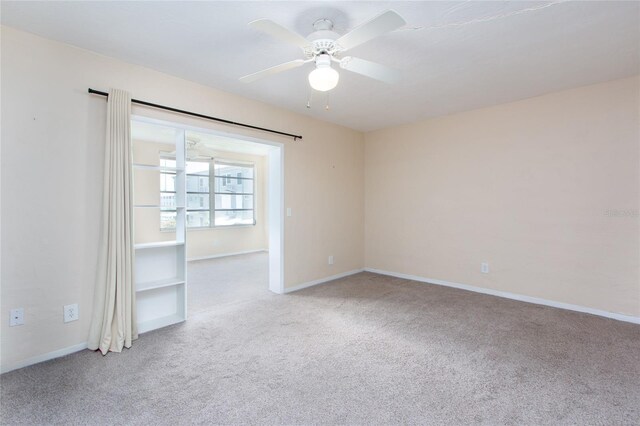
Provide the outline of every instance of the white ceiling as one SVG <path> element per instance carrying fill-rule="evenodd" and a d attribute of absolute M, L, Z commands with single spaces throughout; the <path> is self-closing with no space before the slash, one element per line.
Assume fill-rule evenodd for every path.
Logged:
<path fill-rule="evenodd" d="M 640 74 L 640 3 L 607 1 L 521 2 L 369 2 L 266 2 L 21 2 L 1 1 L 1 23 L 7 25 L 244 96 L 359 130 L 367 131 L 441 115 L 517 100 L 567 88 Z M 329 110 L 324 109 L 326 97 L 318 92 L 314 93 L 311 109 L 305 108 L 310 92 L 306 78 L 312 64 L 249 84 L 239 82 L 238 77 L 281 63 L 302 57 L 300 50 L 252 30 L 246 23 L 259 18 L 269 18 L 305 36 L 312 31 L 311 23 L 320 18 L 334 20 L 336 31 L 342 34 L 386 9 L 394 9 L 409 22 L 406 27 L 353 49 L 351 55 L 395 67 L 404 73 L 401 84 L 392 86 L 341 70 L 340 84 L 328 94 Z"/>

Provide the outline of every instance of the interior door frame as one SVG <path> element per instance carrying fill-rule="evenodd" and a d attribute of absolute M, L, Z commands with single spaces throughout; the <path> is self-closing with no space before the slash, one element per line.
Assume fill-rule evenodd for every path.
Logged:
<path fill-rule="evenodd" d="M 268 163 L 268 181 L 267 194 L 268 228 L 269 284 L 269 290 L 278 294 L 284 294 L 284 168 L 284 144 L 265 139 L 252 137 L 208 128 L 184 124 L 179 122 L 153 118 L 132 113 L 131 120 L 146 123 L 170 127 L 187 131 L 193 131 L 270 146 L 267 157 Z"/>

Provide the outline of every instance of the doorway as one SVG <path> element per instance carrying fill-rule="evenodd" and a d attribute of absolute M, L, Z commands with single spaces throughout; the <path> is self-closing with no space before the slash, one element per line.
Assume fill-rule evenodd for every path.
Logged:
<path fill-rule="evenodd" d="M 134 175 L 134 196 L 146 184 L 147 197 L 161 197 L 156 207 L 161 211 L 145 209 L 144 213 L 135 212 L 135 217 L 146 218 L 136 229 L 136 245 L 142 245 L 157 241 L 172 240 L 183 219 L 187 236 L 184 243 L 184 287 L 182 301 L 186 318 L 186 303 L 190 272 L 194 272 L 194 285 L 201 277 L 205 264 L 212 267 L 210 274 L 222 276 L 234 268 L 243 273 L 263 271 L 267 276 L 255 282 L 265 283 L 263 288 L 279 294 L 283 293 L 283 236 L 284 214 L 283 204 L 284 176 L 283 145 L 279 143 L 144 117 L 134 116 L 132 120 L 132 137 L 134 149 L 134 164 L 143 157 L 146 171 L 154 169 L 156 174 L 151 177 Z M 180 172 L 172 169 L 179 157 L 184 159 L 184 175 L 186 190 L 182 203 L 174 185 L 180 180 Z M 153 309 L 142 306 L 138 297 L 138 306 L 143 308 L 139 315 L 143 321 L 148 321 L 145 312 Z M 253 267 L 243 267 L 242 259 L 253 262 Z M 180 203 L 186 211 L 181 220 Z M 182 303 L 178 295 L 176 305 Z M 158 168 L 148 167 L 157 163 Z M 154 203 L 142 207 L 154 207 Z M 148 302 L 150 306 L 158 302 Z"/>

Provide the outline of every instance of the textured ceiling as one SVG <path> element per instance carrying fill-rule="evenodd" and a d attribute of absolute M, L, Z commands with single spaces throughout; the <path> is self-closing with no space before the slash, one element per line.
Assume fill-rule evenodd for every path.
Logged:
<path fill-rule="evenodd" d="M 1 23 L 7 25 L 244 96 L 359 130 L 366 131 L 539 95 L 553 91 L 624 77 L 640 73 L 640 3 L 604 1 L 524 2 L 241 2 L 1 2 Z M 353 49 L 349 54 L 398 68 L 403 72 L 403 82 L 392 86 L 341 70 L 339 86 L 327 95 L 314 92 L 309 110 L 306 106 L 311 92 L 306 79 L 312 64 L 249 84 L 238 82 L 239 77 L 270 66 L 302 57 L 300 50 L 252 30 L 246 23 L 259 18 L 269 18 L 305 36 L 309 34 L 316 19 L 328 18 L 334 21 L 336 31 L 341 34 L 387 9 L 394 9 L 407 20 L 406 27 Z M 330 110 L 323 108 L 328 100 Z"/>

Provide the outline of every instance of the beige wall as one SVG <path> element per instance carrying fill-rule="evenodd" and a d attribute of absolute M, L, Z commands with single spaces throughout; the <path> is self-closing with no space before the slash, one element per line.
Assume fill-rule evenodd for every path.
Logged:
<path fill-rule="evenodd" d="M 256 225 L 197 229 L 187 229 L 187 259 L 194 259 L 268 249 L 267 187 L 267 157 L 223 151 L 209 150 L 208 154 L 220 159 L 250 162 L 255 165 L 255 192 L 254 196 Z M 175 232 L 160 232 L 160 218 L 158 209 L 138 208 L 135 212 L 135 243 L 175 240 Z M 139 205 L 155 205 L 159 203 L 160 184 L 158 171 L 139 169 L 134 169 L 134 204 Z M 160 151 L 171 152 L 176 146 L 145 141 L 133 140 L 133 154 L 134 162 L 144 164 L 159 165 Z"/>
<path fill-rule="evenodd" d="M 3 27 L 1 35 L 2 137 L 1 182 L 2 186 L 1 365 L 4 370 L 49 353 L 86 342 L 91 309 L 97 257 L 102 196 L 103 144 L 105 132 L 106 104 L 103 98 L 87 95 L 87 87 L 105 90 L 114 87 L 130 91 L 134 97 L 225 118 L 303 135 L 302 141 L 221 125 L 138 107 L 132 108 L 135 114 L 266 139 L 284 144 L 285 205 L 292 208 L 293 216 L 285 218 L 284 239 L 285 288 L 360 268 L 363 264 L 364 218 L 364 170 L 363 137 L 361 133 L 230 94 L 148 69 Z M 79 302 L 80 321 L 64 324 L 62 320 L 62 305 Z M 8 327 L 9 308 L 25 308 L 25 326 Z M 335 265 L 327 265 L 328 254 L 335 255 Z"/>
<path fill-rule="evenodd" d="M 639 193 L 640 189 L 639 78 L 629 78 L 383 130 L 366 134 L 365 150 L 366 186 L 366 267 L 515 293 L 630 315 L 640 316 Z M 480 274 L 480 264 L 485 261 L 490 263 L 490 274 Z"/>

